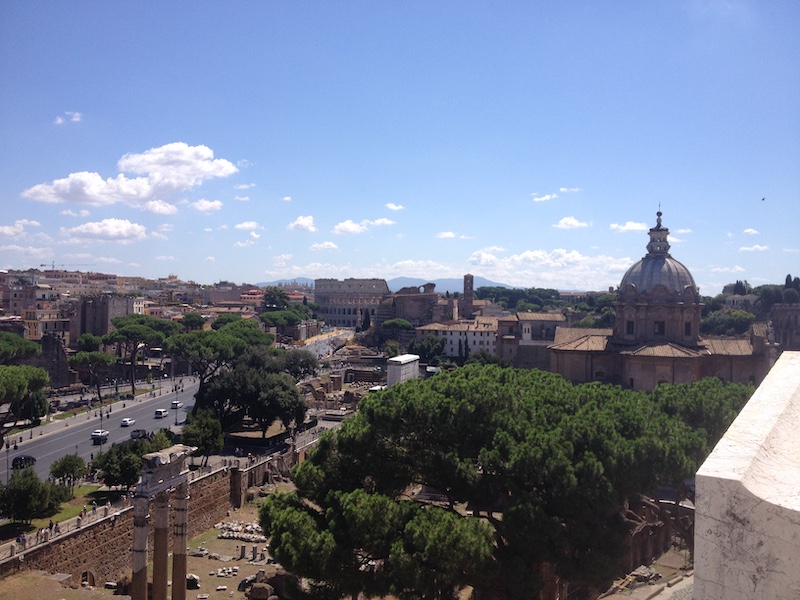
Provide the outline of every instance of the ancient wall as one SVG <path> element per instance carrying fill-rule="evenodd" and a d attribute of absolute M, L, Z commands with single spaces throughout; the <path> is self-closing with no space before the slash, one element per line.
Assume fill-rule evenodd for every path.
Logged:
<path fill-rule="evenodd" d="M 33 548 L 14 558 L 0 563 L 0 579 L 17 572 L 29 570 L 41 570 L 53 573 L 71 574 L 74 583 L 80 583 L 84 573 L 89 573 L 89 581 L 101 584 L 106 581 L 116 581 L 131 575 L 131 554 L 133 542 L 133 508 L 130 506 L 124 509 L 111 512 L 108 517 L 101 517 L 96 521 L 68 532 L 48 544 Z M 193 537 L 211 528 L 226 517 L 231 505 L 231 483 L 235 470 L 223 469 L 193 479 L 189 484 L 188 538 Z M 153 546 L 153 527 L 150 527 L 148 547 L 151 554 Z M 174 513 L 170 512 L 170 530 L 172 532 Z M 170 551 L 173 536 L 169 536 Z"/>

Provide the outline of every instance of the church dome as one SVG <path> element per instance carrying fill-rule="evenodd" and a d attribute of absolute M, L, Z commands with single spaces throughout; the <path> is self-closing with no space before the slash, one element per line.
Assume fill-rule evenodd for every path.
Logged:
<path fill-rule="evenodd" d="M 691 292 L 697 293 L 696 285 L 689 269 L 669 254 L 668 228 L 662 226 L 661 219 L 662 214 L 659 210 L 657 214 L 657 225 L 649 231 L 650 241 L 647 246 L 648 254 L 628 269 L 620 284 L 620 292 L 633 291 L 636 295 L 645 294 L 652 294 L 657 288 L 669 295 L 682 295 L 687 291 L 687 287 L 691 288 Z"/>

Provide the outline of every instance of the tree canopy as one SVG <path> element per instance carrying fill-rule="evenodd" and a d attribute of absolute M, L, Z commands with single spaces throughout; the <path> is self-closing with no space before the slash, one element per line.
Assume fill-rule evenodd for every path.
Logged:
<path fill-rule="evenodd" d="M 411 381 L 365 397 L 358 413 L 336 432 L 323 436 L 316 451 L 293 471 L 297 492 L 270 496 L 261 511 L 261 524 L 271 537 L 271 549 L 277 559 L 294 573 L 314 579 L 333 594 L 394 594 L 402 598 L 451 598 L 455 588 L 466 585 L 491 593 L 491 598 L 533 598 L 541 588 L 543 568 L 553 569 L 562 579 L 603 587 L 613 579 L 630 527 L 623 515 L 627 501 L 662 484 L 677 483 L 692 473 L 709 448 L 709 441 L 727 426 L 735 413 L 727 408 L 742 401 L 753 390 L 706 384 L 698 389 L 692 402 L 678 402 L 679 393 L 664 388 L 659 396 L 597 384 L 574 385 L 551 373 L 470 364 L 424 381 Z M 422 505 L 412 502 L 412 493 L 421 489 L 434 490 L 438 503 Z M 705 396 L 723 394 L 716 403 Z"/>
<path fill-rule="evenodd" d="M 198 452 L 204 456 L 204 464 L 207 464 L 210 454 L 220 451 L 224 444 L 224 437 L 221 423 L 209 409 L 203 409 L 194 414 L 189 414 L 182 430 L 182 441 L 185 445 L 196 447 Z"/>
<path fill-rule="evenodd" d="M 14 364 L 21 360 L 30 356 L 41 354 L 41 346 L 33 341 L 26 339 L 19 335 L 4 331 L 0 331 L 0 364 L 7 365 Z"/>
<path fill-rule="evenodd" d="M 47 413 L 48 403 L 43 391 L 44 387 L 49 383 L 49 375 L 44 369 L 25 365 L 10 366 L 6 365 L 0 365 L 0 404 L 10 403 L 10 411 L 16 420 L 25 419 L 36 421 Z"/>

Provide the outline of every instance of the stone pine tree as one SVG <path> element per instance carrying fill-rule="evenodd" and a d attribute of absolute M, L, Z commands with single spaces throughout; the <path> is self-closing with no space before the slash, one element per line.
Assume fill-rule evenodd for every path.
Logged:
<path fill-rule="evenodd" d="M 668 412 L 646 394 L 609 386 L 574 386 L 555 374 L 482 365 L 471 365 L 430 378 L 405 383 L 363 399 L 359 412 L 335 433 L 324 436 L 312 456 L 293 471 L 296 493 L 270 495 L 262 509 L 260 521 L 271 539 L 271 552 L 286 568 L 309 579 L 332 597 L 392 594 L 402 599 L 451 598 L 456 589 L 469 584 L 482 598 L 524 600 L 537 597 L 548 574 L 601 589 L 615 577 L 630 527 L 623 514 L 628 501 L 662 483 L 677 482 L 694 471 L 707 443 L 705 433 L 684 424 L 680 409 Z M 439 502 L 425 505 L 413 502 L 413 493 L 423 485 L 437 490 Z"/>

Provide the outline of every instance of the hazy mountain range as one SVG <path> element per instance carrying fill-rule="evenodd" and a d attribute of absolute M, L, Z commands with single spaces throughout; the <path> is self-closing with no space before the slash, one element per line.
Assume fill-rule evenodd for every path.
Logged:
<path fill-rule="evenodd" d="M 398 277 L 393 279 L 387 280 L 387 285 L 392 292 L 396 292 L 402 288 L 412 286 L 421 286 L 427 283 L 434 283 L 436 291 L 441 293 L 448 292 L 452 293 L 457 292 L 463 292 L 463 278 L 445 278 L 429 280 L 420 278 L 404 277 Z M 314 286 L 314 279 L 302 277 L 296 278 L 279 280 L 268 282 L 262 282 L 255 284 L 260 287 L 283 285 L 295 282 L 299 284 Z M 474 289 L 486 286 L 513 288 L 515 286 L 494 282 L 479 276 L 474 276 Z"/>

